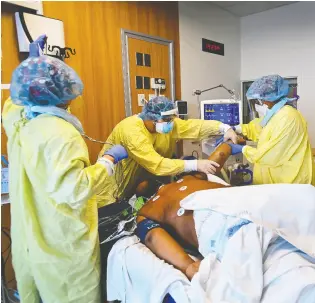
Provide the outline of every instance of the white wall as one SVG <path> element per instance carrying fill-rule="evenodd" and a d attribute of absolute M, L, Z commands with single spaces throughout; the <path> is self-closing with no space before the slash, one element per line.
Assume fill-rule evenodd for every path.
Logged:
<path fill-rule="evenodd" d="M 179 21 L 180 43 L 181 79 L 181 99 L 189 102 L 189 117 L 197 117 L 198 113 L 197 108 L 197 97 L 192 95 L 193 89 L 206 89 L 217 85 L 222 84 L 229 88 L 239 90 L 240 84 L 240 18 L 236 17 L 214 5 L 208 2 L 179 2 Z M 202 38 L 216 41 L 224 44 L 225 50 L 225 56 L 216 55 L 208 53 L 202 51 Z M 228 98 L 229 94 L 223 89 L 220 88 L 200 95 L 200 100 L 220 98 Z"/>
<path fill-rule="evenodd" d="M 299 2 L 257 14 L 241 18 L 241 80 L 254 79 L 264 75 L 273 74 L 279 74 L 282 76 L 298 76 L 298 93 L 300 97 L 298 108 L 302 113 L 308 123 L 309 132 L 312 146 L 315 147 L 315 2 Z"/>

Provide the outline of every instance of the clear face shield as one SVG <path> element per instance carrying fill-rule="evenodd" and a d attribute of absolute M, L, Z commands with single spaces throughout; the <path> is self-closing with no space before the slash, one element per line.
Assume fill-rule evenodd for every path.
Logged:
<path fill-rule="evenodd" d="M 159 133 L 166 134 L 172 131 L 174 126 L 174 121 L 173 123 L 174 118 L 178 116 L 178 109 L 176 108 L 168 111 L 162 112 L 161 113 L 161 120 L 164 122 L 157 122 L 155 123 L 156 131 Z"/>
<path fill-rule="evenodd" d="M 268 108 L 267 105 L 264 105 L 263 100 L 259 99 L 251 99 L 249 100 L 247 99 L 250 111 L 250 120 L 261 117 L 265 115 Z"/>
<path fill-rule="evenodd" d="M 174 118 L 178 116 L 178 108 L 174 108 L 174 109 L 168 111 L 162 112 L 161 113 L 162 120 L 166 122 L 172 121 Z"/>

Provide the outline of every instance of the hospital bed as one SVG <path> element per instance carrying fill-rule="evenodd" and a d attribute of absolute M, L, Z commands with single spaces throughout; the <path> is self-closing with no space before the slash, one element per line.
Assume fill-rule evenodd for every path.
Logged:
<path fill-rule="evenodd" d="M 135 220 L 129 220 L 135 217 L 133 210 L 128 200 L 122 200 L 117 203 L 110 204 L 101 208 L 98 210 L 99 222 L 99 233 L 101 256 L 101 276 L 102 302 L 105 302 L 107 297 L 107 271 L 108 257 L 113 247 L 120 239 L 124 238 L 124 240 L 130 238 L 133 243 L 132 254 L 136 260 L 140 260 L 149 256 L 150 256 L 151 261 L 155 259 L 161 261 L 141 243 L 138 241 L 137 237 L 133 235 L 134 230 L 136 226 L 135 224 Z M 191 247 L 185 247 L 183 243 L 181 243 L 187 253 L 191 255 L 191 257 L 197 260 L 202 258 L 199 252 L 195 249 Z M 161 263 L 172 273 L 173 271 L 176 275 L 180 275 L 187 283 L 188 281 L 183 274 L 171 266 L 165 263 Z M 128 222 L 121 231 L 118 226 L 122 222 Z M 172 302 L 168 295 L 163 303 L 172 303 Z"/>
<path fill-rule="evenodd" d="M 122 200 L 117 203 L 110 204 L 98 209 L 99 225 L 99 233 L 101 257 L 101 280 L 102 298 L 102 302 L 106 302 L 107 292 L 106 293 L 107 269 L 107 259 L 110 251 L 113 246 L 117 241 L 117 239 L 110 239 L 117 235 L 118 231 L 118 224 L 123 221 L 125 216 L 123 215 L 124 211 L 130 211 L 131 207 L 127 200 Z"/>
<path fill-rule="evenodd" d="M 314 187 L 307 185 L 276 185 L 281 187 L 277 194 L 270 191 L 266 201 L 260 200 L 260 194 L 253 191 L 249 198 L 245 195 L 233 194 L 234 197 L 242 196 L 243 203 L 254 216 L 256 211 L 257 215 L 255 220 L 260 217 L 255 205 L 265 204 L 264 219 L 268 218 L 269 224 L 282 225 L 278 232 L 283 234 L 290 241 L 285 241 L 281 236 L 270 242 L 273 248 L 269 252 L 268 261 L 264 260 L 265 256 L 260 254 L 266 240 L 264 228 L 249 227 L 239 234 L 239 239 L 242 244 L 242 237 L 248 237 L 244 247 L 231 247 L 228 259 L 218 263 L 213 259 L 205 258 L 202 262 L 206 270 L 200 271 L 190 283 L 183 274 L 155 256 L 149 249 L 139 242 L 137 237 L 132 235 L 127 236 L 115 242 L 101 245 L 102 255 L 102 261 L 109 260 L 102 263 L 103 272 L 102 283 L 105 289 L 108 285 L 108 299 L 113 300 L 118 298 L 123 302 L 149 302 L 156 303 L 163 302 L 167 293 L 177 302 L 185 303 L 196 302 L 223 302 L 214 300 L 210 301 L 197 290 L 205 277 L 210 278 L 212 286 L 223 289 L 231 287 L 243 294 L 247 300 L 240 300 L 235 297 L 224 302 L 264 302 L 307 303 L 315 302 L 315 230 L 315 226 L 312 222 L 315 214 L 315 202 Z M 222 283 L 225 273 L 222 268 L 225 262 L 225 271 L 236 266 L 250 266 L 248 273 L 251 277 L 238 277 L 229 276 L 235 284 L 229 285 Z M 128 207 L 128 202 L 124 201 L 121 205 L 114 205 L 107 209 L 101 209 L 100 213 L 111 210 L 120 212 L 124 207 Z M 299 209 L 299 216 L 293 221 L 288 219 L 288 215 L 296 213 L 296 209 Z M 274 201 L 277 201 L 277 217 L 273 216 L 275 206 Z M 266 192 L 267 187 L 275 185 L 268 185 L 260 188 L 260 192 Z M 263 267 L 257 266 L 260 257 L 263 262 Z M 109 273 L 110 279 L 106 282 L 105 273 Z M 300 193 L 303 193 L 303 205 L 300 201 Z M 261 294 L 262 298 L 254 297 L 255 293 Z M 243 255 L 237 253 L 244 248 Z M 242 257 L 243 262 L 239 262 L 238 257 Z M 207 201 L 201 197 L 198 201 Z M 100 228 L 100 237 L 104 236 Z M 200 297 L 196 299 L 196 290 Z M 228 190 L 238 190 L 236 187 Z M 227 213 L 232 208 L 228 206 Z M 197 195 L 204 195 L 202 191 Z M 240 267 L 240 272 L 245 269 Z M 263 289 L 258 289 L 263 284 Z M 256 200 L 256 203 L 248 203 Z M 222 291 L 222 297 L 226 294 Z M 257 232 L 261 234 L 256 237 Z M 250 237 L 254 237 L 252 242 Z M 303 252 L 308 250 L 308 254 Z"/>

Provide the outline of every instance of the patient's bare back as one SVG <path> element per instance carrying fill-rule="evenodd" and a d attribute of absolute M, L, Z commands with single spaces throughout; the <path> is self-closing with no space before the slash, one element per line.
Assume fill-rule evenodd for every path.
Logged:
<path fill-rule="evenodd" d="M 160 223 L 173 231 L 185 242 L 197 248 L 198 244 L 193 217 L 192 211 L 185 211 L 180 208 L 180 201 L 190 194 L 200 190 L 212 189 L 225 187 L 224 185 L 200 179 L 194 176 L 185 176 L 177 181 L 160 187 L 156 194 L 143 206 L 138 215 L 140 215 Z"/>

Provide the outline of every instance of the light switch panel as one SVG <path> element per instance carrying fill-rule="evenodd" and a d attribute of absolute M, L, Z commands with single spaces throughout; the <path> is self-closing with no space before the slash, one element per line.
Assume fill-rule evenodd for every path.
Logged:
<path fill-rule="evenodd" d="M 138 106 L 144 106 L 145 102 L 144 100 L 145 98 L 145 94 L 138 94 Z"/>

